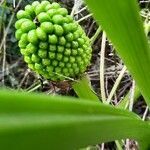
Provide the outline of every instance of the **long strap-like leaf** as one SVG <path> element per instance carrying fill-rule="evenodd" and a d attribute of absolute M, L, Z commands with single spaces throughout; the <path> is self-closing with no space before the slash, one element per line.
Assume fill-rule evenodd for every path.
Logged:
<path fill-rule="evenodd" d="M 144 31 L 143 27 L 142 22 L 139 15 L 139 10 L 137 5 L 136 0 L 86 0 L 89 6 L 94 14 L 95 17 L 98 22 L 103 28 L 106 31 L 107 35 L 114 45 L 120 55 L 124 61 L 126 65 L 136 81 L 138 86 L 148 105 L 150 106 L 150 50 Z"/>
<path fill-rule="evenodd" d="M 114 108 L 97 102 L 85 101 L 80 101 L 77 99 L 66 97 L 48 96 L 36 94 L 19 93 L 15 92 L 5 91 L 0 91 L 0 149 L 5 150 L 61 150 L 77 150 L 77 148 L 84 147 L 90 144 L 95 144 L 107 141 L 111 141 L 116 139 L 133 138 L 138 140 L 146 138 L 150 136 L 150 126 L 145 122 L 144 122 L 132 113 L 124 110 Z"/>

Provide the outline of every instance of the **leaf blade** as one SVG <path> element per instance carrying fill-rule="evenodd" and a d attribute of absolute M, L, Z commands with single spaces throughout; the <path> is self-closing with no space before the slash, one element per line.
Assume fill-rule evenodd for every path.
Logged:
<path fill-rule="evenodd" d="M 116 138 L 120 139 L 128 137 L 133 138 L 141 137 L 145 137 L 144 133 L 147 133 L 146 136 L 149 136 L 150 126 L 146 123 L 142 121 L 134 114 L 130 112 L 124 110 L 118 109 L 96 102 L 78 100 L 73 98 L 68 97 L 48 96 L 37 94 L 32 94 L 3 91 L 0 91 L 0 144 L 2 149 L 20 150 L 21 148 L 22 150 L 29 149 L 27 150 L 35 149 L 40 150 L 45 149 L 62 149 L 66 150 L 75 149 L 86 146 L 90 144 L 96 144 L 100 142 L 115 140 Z"/>
<path fill-rule="evenodd" d="M 139 9 L 135 0 L 129 0 L 123 1 L 117 0 L 114 4 L 114 0 L 106 1 L 98 0 L 100 1 L 92 0 L 94 1 L 86 0 L 89 5 L 89 6 L 94 13 L 94 15 L 98 22 L 106 32 L 108 34 L 107 35 L 114 45 L 116 49 L 125 63 L 129 70 L 132 75 L 136 81 L 137 84 L 148 105 L 150 106 L 150 95 L 148 86 L 150 86 L 150 77 L 149 79 L 150 73 L 149 69 L 150 61 L 150 49 L 145 35 L 144 32 L 141 19 L 138 13 Z"/>

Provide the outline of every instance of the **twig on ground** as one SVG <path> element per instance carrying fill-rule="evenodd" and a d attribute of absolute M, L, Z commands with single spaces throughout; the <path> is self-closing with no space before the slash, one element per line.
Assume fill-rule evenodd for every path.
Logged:
<path fill-rule="evenodd" d="M 89 14 L 85 16 L 78 20 L 77 21 L 78 23 L 92 16 L 94 14 Z"/>
<path fill-rule="evenodd" d="M 73 14 L 76 15 L 87 9 L 87 6 L 84 7 L 78 11 Z"/>

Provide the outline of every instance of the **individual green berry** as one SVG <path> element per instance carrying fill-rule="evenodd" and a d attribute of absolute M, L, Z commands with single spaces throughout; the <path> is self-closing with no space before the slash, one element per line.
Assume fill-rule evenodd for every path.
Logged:
<path fill-rule="evenodd" d="M 78 65 L 79 63 L 81 67 L 82 65 L 83 67 L 84 63 L 82 60 L 80 63 L 78 61 Z"/>
<path fill-rule="evenodd" d="M 20 51 L 22 55 L 26 55 L 25 54 L 26 49 L 21 48 Z"/>
<path fill-rule="evenodd" d="M 24 56 L 28 56 L 31 57 L 31 55 L 30 51 L 26 48 L 21 50 L 23 50 L 22 54 L 23 52 L 24 54 Z"/>
<path fill-rule="evenodd" d="M 66 18 L 68 19 L 68 23 L 73 22 L 73 17 L 69 15 L 67 15 Z"/>
<path fill-rule="evenodd" d="M 92 48 L 91 47 L 87 48 L 87 49 L 86 53 L 91 55 L 92 51 Z"/>
<path fill-rule="evenodd" d="M 46 42 L 41 41 L 39 44 L 39 48 L 42 49 L 47 49 L 48 47 L 48 43 Z"/>
<path fill-rule="evenodd" d="M 45 6 L 50 5 L 50 2 L 45 0 L 43 0 L 41 3 L 42 6 L 47 7 Z"/>
<path fill-rule="evenodd" d="M 82 36 L 82 37 L 85 41 L 85 45 L 86 43 L 88 45 L 90 41 L 90 40 L 87 36 L 86 38 L 85 32 Z"/>
<path fill-rule="evenodd" d="M 65 49 L 64 55 L 70 56 L 71 52 L 71 49 L 67 49 L 69 48 Z"/>
<path fill-rule="evenodd" d="M 87 59 L 90 61 L 92 54 L 87 54 Z"/>
<path fill-rule="evenodd" d="M 55 73 L 61 74 L 61 68 L 59 67 L 55 67 Z"/>
<path fill-rule="evenodd" d="M 61 15 L 55 15 L 52 17 L 52 21 L 56 24 L 63 24 L 63 16 Z"/>
<path fill-rule="evenodd" d="M 74 63 L 76 61 L 75 57 L 71 56 L 70 57 L 70 63 Z"/>
<path fill-rule="evenodd" d="M 58 64 L 58 61 L 57 60 L 53 60 L 52 63 L 52 64 L 55 68 Z"/>
<path fill-rule="evenodd" d="M 66 67 L 69 68 L 73 67 L 72 66 L 71 63 L 66 63 Z"/>
<path fill-rule="evenodd" d="M 47 40 L 47 36 L 46 32 L 39 27 L 36 29 L 36 34 L 38 38 L 39 39 L 43 41 L 46 41 Z"/>
<path fill-rule="evenodd" d="M 65 37 L 66 37 L 66 40 L 70 42 L 73 41 L 73 37 L 74 38 L 72 33 L 68 33 Z"/>
<path fill-rule="evenodd" d="M 19 42 L 19 47 L 21 48 L 25 48 L 27 45 L 28 44 L 27 35 L 25 32 L 21 37 L 20 41 Z"/>
<path fill-rule="evenodd" d="M 78 32 L 79 36 L 83 38 L 86 36 L 84 35 L 83 34 L 83 29 L 81 28 L 79 28 L 77 32 Z"/>
<path fill-rule="evenodd" d="M 36 15 L 41 14 L 39 13 L 45 12 L 45 7 L 43 5 L 39 4 L 35 7 L 35 11 Z"/>
<path fill-rule="evenodd" d="M 54 2 L 51 4 L 51 8 L 53 9 L 57 9 L 61 7 L 60 6 L 58 3 Z"/>
<path fill-rule="evenodd" d="M 47 72 L 51 74 L 52 72 L 53 74 L 54 68 L 53 66 L 52 66 L 47 66 L 46 68 Z"/>
<path fill-rule="evenodd" d="M 72 48 L 78 48 L 79 46 L 78 42 L 76 41 L 72 41 Z"/>
<path fill-rule="evenodd" d="M 35 16 L 34 7 L 31 5 L 26 5 L 25 8 L 25 13 L 26 11 L 29 15 L 30 14 L 31 17 L 34 17 Z"/>
<path fill-rule="evenodd" d="M 77 39 L 79 46 L 82 46 L 84 43 L 84 39 L 83 38 L 79 38 Z"/>
<path fill-rule="evenodd" d="M 81 55 L 85 52 L 84 51 L 82 48 L 78 48 L 78 54 Z"/>
<path fill-rule="evenodd" d="M 59 62 L 59 67 L 63 68 L 65 65 L 65 63 L 63 62 Z"/>
<path fill-rule="evenodd" d="M 51 44 L 57 44 L 58 40 L 57 36 L 54 34 L 53 35 L 49 35 L 48 38 L 48 42 Z"/>
<path fill-rule="evenodd" d="M 62 27 L 59 25 L 54 25 L 54 33 L 58 36 L 62 36 L 64 31 Z"/>
<path fill-rule="evenodd" d="M 79 52 L 75 49 L 71 49 L 73 50 L 71 52 L 73 56 L 76 56 L 78 53 Z"/>
<path fill-rule="evenodd" d="M 18 44 L 19 47 L 23 49 L 26 48 L 27 44 L 25 43 L 23 42 L 25 41 L 20 40 Z"/>
<path fill-rule="evenodd" d="M 63 62 L 65 62 L 65 63 L 69 61 L 69 57 L 65 56 L 63 58 Z"/>
<path fill-rule="evenodd" d="M 26 46 L 26 50 L 31 54 L 35 53 L 37 50 L 37 48 L 34 44 L 30 43 Z"/>
<path fill-rule="evenodd" d="M 78 68 L 78 64 L 76 63 L 72 63 L 74 64 L 71 64 L 73 69 L 74 69 Z"/>
<path fill-rule="evenodd" d="M 55 9 L 51 9 L 47 11 L 47 14 L 50 15 L 48 16 L 52 18 L 53 16 L 57 14 L 57 10 Z"/>
<path fill-rule="evenodd" d="M 28 19 L 32 19 L 28 12 L 27 12 L 23 10 L 19 10 L 17 13 L 17 19 L 21 19 L 24 18 Z"/>
<path fill-rule="evenodd" d="M 46 66 L 50 65 L 50 59 L 44 58 L 46 59 L 42 59 L 42 63 L 45 67 Z"/>
<path fill-rule="evenodd" d="M 34 66 L 34 64 L 28 64 L 28 67 L 33 70 L 35 69 Z"/>
<path fill-rule="evenodd" d="M 25 56 L 24 59 L 25 62 L 29 64 L 33 63 L 32 62 L 31 57 L 27 56 Z"/>
<path fill-rule="evenodd" d="M 56 58 L 58 61 L 61 61 L 63 57 L 63 54 L 59 53 L 57 53 Z"/>
<path fill-rule="evenodd" d="M 15 32 L 15 36 L 17 40 L 21 40 L 20 39 L 23 33 L 21 29 L 19 29 Z"/>
<path fill-rule="evenodd" d="M 15 24 L 15 28 L 18 29 L 20 29 L 22 23 L 30 19 L 23 18 L 18 20 L 17 20 Z"/>
<path fill-rule="evenodd" d="M 24 21 L 21 25 L 21 29 L 23 33 L 24 31 L 26 33 L 33 29 L 36 29 L 36 25 L 30 20 L 26 20 L 28 21 Z"/>
<path fill-rule="evenodd" d="M 39 63 L 41 59 L 40 58 L 38 55 L 34 54 L 32 54 L 31 59 L 33 62 L 38 63 Z"/>
<path fill-rule="evenodd" d="M 38 56 L 41 58 L 47 58 L 47 51 L 43 49 L 39 49 L 38 52 Z"/>
<path fill-rule="evenodd" d="M 66 8 L 58 8 L 57 11 L 58 14 L 64 16 L 68 15 L 68 12 Z"/>
<path fill-rule="evenodd" d="M 42 22 L 46 22 L 50 21 L 50 19 L 49 15 L 45 12 L 41 12 L 37 17 L 39 22 L 42 23 Z"/>
<path fill-rule="evenodd" d="M 60 54 L 61 53 L 63 52 L 65 48 L 62 46 L 57 46 L 57 50 Z"/>
<path fill-rule="evenodd" d="M 69 73 L 67 68 L 63 68 L 62 71 L 63 72 L 65 76 L 69 76 Z"/>
<path fill-rule="evenodd" d="M 88 48 L 89 47 L 85 44 L 83 45 L 82 46 L 83 50 L 85 50 L 85 52 Z"/>
<path fill-rule="evenodd" d="M 83 73 L 85 69 L 84 66 L 85 65 L 81 65 L 79 66 L 80 72 L 81 73 Z"/>
<path fill-rule="evenodd" d="M 34 9 L 40 4 L 39 1 L 34 1 L 32 4 L 32 5 Z"/>
<path fill-rule="evenodd" d="M 57 50 L 57 46 L 55 45 L 50 45 L 49 48 L 49 50 L 53 52 Z"/>
<path fill-rule="evenodd" d="M 79 68 L 75 68 L 74 71 L 75 74 L 78 74 L 80 72 Z"/>
<path fill-rule="evenodd" d="M 85 65 L 86 63 L 87 65 L 89 61 L 86 57 L 84 60 Z"/>
<path fill-rule="evenodd" d="M 70 24 L 64 23 L 63 26 L 64 31 L 66 34 L 71 32 L 72 30 L 72 25 L 69 23 Z"/>
<path fill-rule="evenodd" d="M 67 42 L 65 46 L 67 48 L 71 48 L 71 43 L 69 42 Z"/>
<path fill-rule="evenodd" d="M 83 60 L 82 59 L 81 55 L 80 55 L 76 57 L 76 62 L 79 63 Z"/>
<path fill-rule="evenodd" d="M 30 30 L 28 33 L 28 40 L 30 43 L 37 44 L 38 42 L 38 38 L 36 32 L 36 30 Z"/>
<path fill-rule="evenodd" d="M 86 53 L 83 53 L 82 57 L 84 61 L 86 59 L 87 55 Z"/>
<path fill-rule="evenodd" d="M 51 4 L 47 4 L 45 7 L 45 10 L 46 12 L 51 9 Z"/>
<path fill-rule="evenodd" d="M 66 43 L 66 39 L 62 36 L 63 37 L 59 37 L 59 45 L 65 45 Z"/>
<path fill-rule="evenodd" d="M 80 38 L 80 36 L 78 32 L 76 30 L 73 34 L 73 39 L 76 40 L 79 38 Z"/>
<path fill-rule="evenodd" d="M 73 32 L 77 30 L 78 26 L 79 25 L 75 22 L 68 24 L 70 25 Z"/>
<path fill-rule="evenodd" d="M 45 75 L 43 74 L 47 73 L 45 68 L 43 68 L 43 67 L 40 63 L 39 65 L 39 69 L 35 69 L 35 72 L 41 75 Z"/>
<path fill-rule="evenodd" d="M 54 27 L 52 23 L 50 22 L 44 22 L 42 23 L 41 24 L 41 29 L 47 33 L 53 33 L 54 29 Z"/>
<path fill-rule="evenodd" d="M 51 59 L 55 59 L 56 54 L 53 52 L 49 52 L 49 58 Z"/>
<path fill-rule="evenodd" d="M 44 67 L 40 64 L 38 63 L 35 63 L 35 66 L 34 66 L 36 70 L 40 70 L 40 72 L 43 68 Z"/>
<path fill-rule="evenodd" d="M 72 75 L 74 74 L 74 70 L 71 68 L 67 69 L 69 70 L 69 74 Z"/>

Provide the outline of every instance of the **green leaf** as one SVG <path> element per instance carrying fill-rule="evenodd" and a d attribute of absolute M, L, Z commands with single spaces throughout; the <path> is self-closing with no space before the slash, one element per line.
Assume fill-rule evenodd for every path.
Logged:
<path fill-rule="evenodd" d="M 106 32 L 108 37 L 112 42 L 128 68 L 130 72 L 134 78 L 138 86 L 148 105 L 150 106 L 150 94 L 149 90 L 150 86 L 150 50 L 146 37 L 144 33 L 143 25 L 141 19 L 139 15 L 139 9 L 136 0 L 125 0 L 123 1 L 119 0 L 113 1 L 115 0 L 108 0 L 110 1 L 104 0 L 86 0 L 94 15 L 98 22 Z"/>
<path fill-rule="evenodd" d="M 49 96 L 37 94 L 18 93 L 14 91 L 0 91 L 0 141 L 1 149 L 6 150 L 34 150 L 32 149 L 41 150 L 50 150 L 48 149 L 57 150 L 61 149 L 64 150 L 75 150 L 86 146 L 90 144 L 95 144 L 108 141 L 112 141 L 116 139 L 132 138 L 137 140 L 141 139 L 145 139 L 150 136 L 150 125 L 140 119 L 134 114 L 130 112 L 124 110 L 118 109 L 96 102 L 78 100 L 76 99 L 67 97 Z"/>

